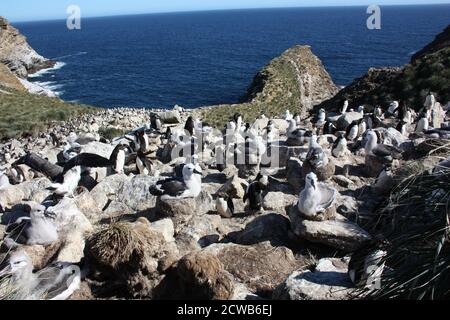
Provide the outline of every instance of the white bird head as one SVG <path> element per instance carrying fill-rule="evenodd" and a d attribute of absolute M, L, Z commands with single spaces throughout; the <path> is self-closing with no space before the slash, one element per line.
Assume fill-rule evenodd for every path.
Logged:
<path fill-rule="evenodd" d="M 32 274 L 33 266 L 32 262 L 29 256 L 23 251 L 19 251 L 12 253 L 8 261 L 7 265 L 4 269 L 0 271 L 0 277 L 8 275 L 11 275 L 16 278 L 19 279 L 25 278 L 26 275 Z"/>
<path fill-rule="evenodd" d="M 182 172 L 184 180 L 185 179 L 190 179 L 193 175 L 197 174 L 198 175 L 202 175 L 202 172 L 198 170 L 198 166 L 195 165 L 191 163 L 186 165 L 185 165 Z"/>
<path fill-rule="evenodd" d="M 312 172 L 308 174 L 305 179 L 306 183 L 306 188 L 311 187 L 315 189 L 318 187 L 318 179 L 315 173 L 313 172 Z"/>

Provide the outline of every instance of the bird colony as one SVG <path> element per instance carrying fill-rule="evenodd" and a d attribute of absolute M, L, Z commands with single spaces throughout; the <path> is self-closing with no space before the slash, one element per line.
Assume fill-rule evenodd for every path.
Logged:
<path fill-rule="evenodd" d="M 350 299 L 356 289 L 378 290 L 388 269 L 384 260 L 388 240 L 364 227 L 376 200 L 390 192 L 393 172 L 419 153 L 423 144 L 430 140 L 446 142 L 450 137 L 450 128 L 446 112 L 430 92 L 424 104 L 413 109 L 396 100 L 387 106 L 353 106 L 351 101 L 343 101 L 334 114 L 321 109 L 306 119 L 287 111 L 271 119 L 262 114 L 253 123 L 236 113 L 223 128 L 214 128 L 201 120 L 195 112 L 177 106 L 171 110 L 115 109 L 81 117 L 53 127 L 40 136 L 8 141 L 1 145 L 0 198 L 0 263 L 0 299 L 174 299 L 183 298 L 206 299 Z M 99 134 L 99 127 L 122 129 L 127 134 L 109 140 Z M 443 159 L 437 166 L 445 167 L 450 161 Z"/>

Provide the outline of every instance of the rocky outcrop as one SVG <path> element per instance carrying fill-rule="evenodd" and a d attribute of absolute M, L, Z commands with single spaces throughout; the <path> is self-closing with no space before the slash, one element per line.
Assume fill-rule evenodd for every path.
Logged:
<path fill-rule="evenodd" d="M 220 127 L 236 112 L 240 112 L 247 121 L 253 121 L 261 114 L 268 116 L 278 116 L 288 108 L 293 114 L 305 115 L 316 105 L 323 101 L 331 98 L 338 92 L 338 88 L 334 83 L 319 58 L 314 54 L 309 46 L 302 46 L 298 45 L 287 50 L 280 56 L 274 59 L 256 75 L 245 96 L 241 100 L 242 104 L 207 107 L 199 110 L 205 121 Z"/>
<path fill-rule="evenodd" d="M 450 26 L 449 24 L 444 31 L 437 35 L 433 41 L 427 45 L 421 50 L 417 52 L 412 56 L 411 63 L 413 64 L 418 60 L 425 56 L 426 55 L 436 52 L 442 49 L 450 46 Z"/>
<path fill-rule="evenodd" d="M 26 90 L 22 83 L 20 81 L 4 64 L 0 63 L 0 85 L 9 88 L 15 89 L 20 91 L 24 91 Z"/>
<path fill-rule="evenodd" d="M 4 64 L 17 76 L 24 79 L 30 74 L 34 73 L 42 69 L 53 67 L 55 62 L 47 59 L 38 54 L 27 42 L 25 37 L 15 28 L 9 24 L 5 18 L 0 17 L 0 63 Z"/>
<path fill-rule="evenodd" d="M 337 88 L 319 58 L 312 53 L 310 46 L 294 46 L 283 53 L 281 56 L 274 59 L 256 75 L 243 100 L 244 102 L 263 103 L 291 108 L 293 112 L 303 114 L 315 105 L 333 96 L 337 93 Z"/>

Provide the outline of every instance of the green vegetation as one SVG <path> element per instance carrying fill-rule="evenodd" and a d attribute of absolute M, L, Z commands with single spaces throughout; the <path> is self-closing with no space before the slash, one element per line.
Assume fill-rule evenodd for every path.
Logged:
<path fill-rule="evenodd" d="M 126 131 L 121 129 L 111 128 L 107 128 L 104 127 L 100 128 L 98 132 L 99 132 L 100 136 L 106 139 L 111 140 L 114 138 L 122 136 L 126 134 Z"/>
<path fill-rule="evenodd" d="M 52 98 L 35 95 L 0 86 L 0 139 L 15 138 L 23 136 L 35 135 L 44 130 L 51 122 L 58 121 L 66 121 L 72 118 L 88 112 L 95 112 L 96 108 L 90 106 L 67 103 L 57 98 Z"/>
<path fill-rule="evenodd" d="M 224 105 L 220 105 L 201 110 L 199 116 L 212 125 L 223 127 L 236 112 L 241 113 L 245 122 L 253 122 L 259 115 L 264 114 L 268 117 L 279 116 L 288 109 L 293 114 L 297 113 L 304 115 L 309 107 L 304 105 L 303 97 L 311 98 L 332 95 L 338 91 L 331 79 L 324 69 L 322 64 L 312 52 L 309 47 L 300 46 L 296 46 L 287 50 L 280 56 L 274 59 L 256 75 L 242 100 L 242 104 Z M 302 77 L 304 74 L 312 74 L 313 78 L 320 79 L 321 83 L 320 88 L 311 88 Z"/>
<path fill-rule="evenodd" d="M 380 290 L 369 293 L 368 299 L 388 299 L 437 300 L 450 298 L 450 187 L 449 181 L 450 170 L 443 168 L 439 171 L 431 172 L 430 166 L 424 166 L 425 158 L 411 162 L 394 174 L 396 184 L 389 196 L 376 213 L 374 228 L 386 235 L 390 243 L 387 247 L 386 265 L 391 269 L 385 276 Z M 448 157 L 450 153 L 450 140 L 443 146 L 439 146 L 439 156 Z"/>

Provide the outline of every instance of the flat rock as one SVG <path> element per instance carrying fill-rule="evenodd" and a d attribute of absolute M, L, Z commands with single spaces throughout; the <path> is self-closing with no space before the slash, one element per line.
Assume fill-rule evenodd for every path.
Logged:
<path fill-rule="evenodd" d="M 348 299 L 352 291 L 352 284 L 347 274 L 348 265 L 339 259 L 333 258 L 331 259 L 321 259 L 313 272 L 308 270 L 306 271 L 302 270 L 296 271 L 289 276 L 284 283 L 277 287 L 273 295 L 273 299 L 286 300 L 344 300 Z"/>
<path fill-rule="evenodd" d="M 226 270 L 234 276 L 238 282 L 245 284 L 250 291 L 262 297 L 270 297 L 274 288 L 280 283 L 286 279 L 286 277 L 299 267 L 299 263 L 295 258 L 291 250 L 283 246 L 274 247 L 268 242 L 264 242 L 249 246 L 233 244 L 231 243 L 225 244 L 214 244 L 202 250 L 214 254 L 223 264 Z"/>
<path fill-rule="evenodd" d="M 356 224 L 339 214 L 336 215 L 334 220 L 316 221 L 307 220 L 302 217 L 295 206 L 288 209 L 292 231 L 298 236 L 311 242 L 323 244 L 343 251 L 352 252 L 356 250 L 365 242 L 371 239 L 370 234 Z"/>

